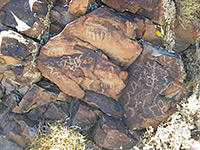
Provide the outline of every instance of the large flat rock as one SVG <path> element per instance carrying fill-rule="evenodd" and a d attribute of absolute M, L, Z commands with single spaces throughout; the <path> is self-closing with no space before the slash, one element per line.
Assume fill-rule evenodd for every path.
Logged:
<path fill-rule="evenodd" d="M 130 129 L 139 128 L 145 128 L 149 126 L 156 127 L 159 123 L 163 121 L 177 109 L 175 105 L 186 93 L 186 89 L 183 83 L 185 77 L 185 73 L 183 68 L 183 64 L 180 56 L 176 52 L 171 53 L 159 48 L 153 47 L 149 44 L 143 43 L 144 50 L 142 55 L 128 68 L 130 74 L 126 88 L 124 89 L 120 98 L 121 105 L 124 109 L 124 119 L 127 125 Z"/>

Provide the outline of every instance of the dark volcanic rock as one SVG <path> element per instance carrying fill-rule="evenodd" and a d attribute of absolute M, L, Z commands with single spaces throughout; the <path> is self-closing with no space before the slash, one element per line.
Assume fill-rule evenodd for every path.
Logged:
<path fill-rule="evenodd" d="M 79 128 L 77 129 L 85 134 L 88 134 L 93 127 L 97 122 L 97 121 L 102 114 L 101 111 L 96 108 L 89 105 L 79 100 L 77 101 L 75 100 L 72 104 L 71 108 L 70 117 L 70 126 L 74 126 Z M 90 134 L 89 136 L 91 136 Z"/>
<path fill-rule="evenodd" d="M 0 60 L 0 71 L 11 80 L 16 83 L 22 85 L 30 85 L 30 84 L 39 80 L 41 76 L 38 70 L 35 66 L 35 61 L 37 53 L 38 55 L 39 44 L 29 39 L 25 38 L 21 35 L 13 31 L 9 30 L 8 31 L 4 31 L 0 32 L 0 55 L 1 53 Z"/>
<path fill-rule="evenodd" d="M 128 80 L 127 87 L 123 91 L 121 96 L 119 100 L 121 104 L 124 109 L 124 119 L 127 125 L 130 129 L 139 128 L 145 128 L 149 126 L 155 127 L 162 121 L 163 121 L 171 114 L 177 109 L 175 105 L 186 93 L 186 89 L 183 83 L 185 77 L 185 73 L 183 68 L 183 64 L 179 55 L 175 53 L 170 53 L 164 50 L 153 47 L 149 44 L 143 42 L 143 47 L 144 49 L 143 54 L 127 69 L 131 72 Z"/>
<path fill-rule="evenodd" d="M 120 70 L 120 68 L 107 59 L 108 58 L 99 51 L 94 51 L 96 49 L 88 43 L 81 41 L 73 37 L 69 37 L 69 36 L 66 32 L 62 32 L 62 34 L 50 40 L 41 50 L 40 54 L 38 58 L 37 65 L 43 76 L 44 76 L 53 82 L 65 93 L 71 96 L 78 98 L 84 98 L 84 91 L 82 88 L 89 90 L 92 90 L 110 97 L 117 99 L 119 96 L 121 91 L 125 86 L 125 81 L 127 77 L 128 73 Z"/>
<path fill-rule="evenodd" d="M 99 121 L 94 134 L 94 140 L 97 145 L 104 148 L 114 150 L 127 150 L 133 147 L 136 143 L 137 142 L 133 139 L 132 139 L 126 135 L 126 128 L 123 122 L 119 119 L 118 119 L 104 115 Z"/>
<path fill-rule="evenodd" d="M 1 11 L 5 13 L 3 18 L 2 23 L 10 27 L 16 28 L 18 31 L 19 32 L 28 35 L 28 36 L 36 39 L 41 40 L 43 35 L 47 32 L 49 24 L 49 6 L 46 4 L 38 1 L 28 0 L 30 1 L 24 0 L 12 0 L 2 7 Z"/>
<path fill-rule="evenodd" d="M 73 15 L 68 12 L 68 6 L 64 5 L 66 6 L 56 6 L 51 9 L 50 16 L 51 23 L 50 27 L 50 31 L 52 34 L 56 34 L 62 31 L 65 26 L 72 21 L 76 19 L 77 19 L 77 17 Z"/>
<path fill-rule="evenodd" d="M 36 85 L 33 85 L 31 89 L 27 92 L 21 101 L 20 100 L 19 106 L 15 107 L 13 111 L 13 112 L 20 113 L 24 113 L 28 112 L 32 109 L 36 107 L 48 104 L 57 100 L 58 95 L 60 91 L 54 87 L 49 84 L 48 83 L 47 87 L 40 87 Z"/>
<path fill-rule="evenodd" d="M 100 109 L 102 111 L 107 114 L 109 114 L 113 116 L 121 118 L 122 116 L 122 109 L 119 103 L 119 102 L 112 98 L 110 98 L 104 95 L 96 93 L 92 91 L 85 91 L 85 95 L 83 99 L 82 97 L 82 100 L 89 104 L 93 105 Z"/>
<path fill-rule="evenodd" d="M 21 147 L 26 148 L 31 144 L 33 140 L 35 135 L 36 135 L 36 129 L 34 127 L 36 124 L 37 123 L 30 120 L 26 117 L 21 115 L 10 114 L 7 118 L 5 123 L 3 127 L 4 131 L 3 131 L 5 135 L 6 135 L 9 140 L 13 141 L 21 146 Z"/>

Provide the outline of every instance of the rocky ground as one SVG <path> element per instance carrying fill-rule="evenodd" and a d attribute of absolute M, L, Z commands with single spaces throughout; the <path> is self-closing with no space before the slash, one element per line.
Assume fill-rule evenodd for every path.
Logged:
<path fill-rule="evenodd" d="M 199 122 L 200 116 L 199 112 L 200 106 L 199 98 L 200 72 L 200 30 L 200 4 L 198 0 L 140 0 L 84 0 L 0 0 L 0 131 L 1 135 L 0 144 L 4 143 L 2 150 L 10 148 L 15 149 L 107 149 L 113 150 L 146 149 L 150 148 L 157 149 L 185 149 L 183 139 L 195 139 L 186 144 L 190 149 L 195 148 L 192 143 L 198 142 L 200 126 Z M 183 132 L 178 140 L 173 138 L 178 132 L 173 131 L 168 134 L 168 130 L 173 128 L 177 130 L 183 129 L 189 132 Z M 19 145 L 10 144 L 11 140 Z M 159 135 L 167 135 L 164 139 Z M 172 141 L 180 141 L 178 144 Z M 191 105 L 196 106 L 192 109 Z"/>

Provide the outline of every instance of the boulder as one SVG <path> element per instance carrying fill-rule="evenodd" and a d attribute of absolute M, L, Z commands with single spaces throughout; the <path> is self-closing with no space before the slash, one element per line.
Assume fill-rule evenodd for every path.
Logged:
<path fill-rule="evenodd" d="M 28 0 L 30 1 L 24 0 L 20 0 L 16 1 L 10 1 L 3 6 L 0 11 L 2 11 L 4 13 L 2 23 L 10 27 L 17 29 L 17 31 L 30 37 L 33 38 L 40 40 L 43 38 L 44 34 L 48 31 L 49 21 L 49 17 L 50 9 L 49 5 L 42 2 L 40 2 L 36 0 Z"/>
<path fill-rule="evenodd" d="M 112 10 L 105 7 L 103 8 L 99 8 L 84 16 L 83 16 L 76 20 L 72 23 L 67 26 L 63 32 L 63 33 L 68 34 L 65 32 L 70 32 L 70 34 L 90 43 L 91 44 L 99 49 L 100 49 L 112 60 L 116 63 L 122 66 L 129 66 L 140 54 L 142 50 L 142 49 L 138 43 L 138 42 L 133 40 L 136 36 L 135 30 L 137 29 L 137 25 L 136 22 L 131 20 L 131 18 L 126 18 L 122 16 L 118 13 Z"/>
<path fill-rule="evenodd" d="M 29 85 L 33 83 L 33 82 L 37 82 L 40 79 L 41 75 L 37 68 L 36 69 L 35 63 L 36 55 L 38 54 L 39 44 L 35 42 L 30 39 L 24 37 L 16 32 L 15 32 L 11 30 L 6 30 L 8 31 L 1 31 L 0 34 L 0 55 L 1 53 L 0 60 L 0 70 L 4 75 L 5 76 L 15 83 L 22 85 Z"/>
<path fill-rule="evenodd" d="M 18 105 L 13 110 L 13 112 L 18 113 L 26 113 L 30 111 L 30 110 L 39 106 L 42 106 L 56 101 L 59 93 L 60 91 L 52 86 L 51 84 L 46 84 L 46 85 L 42 87 L 34 84 L 30 90 L 26 93 Z"/>
<path fill-rule="evenodd" d="M 84 90 L 82 89 L 92 90 L 110 97 L 117 99 L 119 96 L 121 91 L 125 86 L 125 81 L 127 77 L 128 73 L 122 70 L 116 65 L 109 60 L 101 51 L 97 51 L 93 46 L 74 37 L 70 37 L 66 32 L 62 32 L 62 34 L 52 39 L 41 49 L 40 54 L 37 61 L 37 68 L 41 71 L 43 76 L 47 78 L 53 82 L 65 93 L 71 96 L 78 98 L 84 98 Z"/>
<path fill-rule="evenodd" d="M 35 127 L 34 127 L 37 123 L 32 121 L 26 117 L 21 115 L 10 114 L 7 118 L 5 123 L 3 127 L 4 131 L 3 132 L 7 137 L 10 140 L 16 143 L 22 147 L 23 148 L 27 148 L 33 141 L 34 137 L 35 137 L 37 132 Z"/>
<path fill-rule="evenodd" d="M 185 74 L 182 61 L 180 55 L 172 51 L 170 52 L 164 49 L 160 49 L 149 44 L 143 42 L 143 47 L 144 49 L 142 54 L 128 69 L 130 74 L 126 88 L 123 91 L 119 100 L 124 110 L 123 118 L 125 122 L 129 129 L 140 129 L 145 128 L 151 126 L 156 127 L 161 122 L 166 120 L 171 114 L 175 112 L 176 108 L 175 104 L 184 96 L 186 95 L 187 91 L 183 81 L 185 78 Z"/>
<path fill-rule="evenodd" d="M 119 119 L 111 117 L 105 115 L 103 116 L 102 116 L 98 123 L 98 124 L 94 133 L 94 140 L 96 144 L 102 148 L 104 148 L 112 150 L 128 150 L 133 147 L 136 143 L 136 141 L 128 136 L 126 133 L 126 127 L 124 123 Z"/>

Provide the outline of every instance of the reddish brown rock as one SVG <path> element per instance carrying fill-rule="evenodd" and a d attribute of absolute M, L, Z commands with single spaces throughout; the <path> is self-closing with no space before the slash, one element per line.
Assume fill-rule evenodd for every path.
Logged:
<path fill-rule="evenodd" d="M 108 58 L 99 51 L 94 51 L 95 49 L 94 47 L 87 43 L 79 40 L 73 37 L 69 37 L 68 33 L 62 32 L 62 34 L 50 40 L 41 50 L 40 54 L 38 58 L 37 65 L 43 76 L 44 76 L 53 82 L 65 93 L 71 96 L 78 98 L 84 98 L 84 91 L 82 88 L 95 91 L 103 94 L 109 97 L 112 97 L 116 99 L 119 97 L 121 91 L 125 86 L 125 81 L 127 77 L 128 73 L 120 70 L 120 68 L 114 64 L 109 61 Z"/>
<path fill-rule="evenodd" d="M 94 105 L 95 106 L 105 113 L 113 116 L 121 118 L 122 116 L 122 109 L 119 103 L 119 102 L 112 98 L 110 98 L 101 94 L 96 93 L 91 91 L 85 91 L 85 95 L 83 99 L 82 100 L 87 103 L 91 105 Z"/>
<path fill-rule="evenodd" d="M 68 6 L 64 5 L 65 6 L 59 6 L 61 5 L 57 6 L 56 6 L 51 9 L 50 16 L 51 23 L 50 28 L 50 32 L 54 34 L 56 34 L 62 31 L 62 30 L 67 24 L 76 19 L 77 19 L 77 17 L 73 15 L 68 12 Z"/>
<path fill-rule="evenodd" d="M 181 52 L 185 50 L 191 45 L 193 45 L 196 41 L 198 37 L 198 30 L 195 26 L 190 23 L 184 22 L 178 19 L 177 19 L 174 26 L 175 39 L 176 43 L 175 42 L 174 50 L 178 52 Z"/>
<path fill-rule="evenodd" d="M 133 147 L 136 143 L 137 142 L 126 135 L 126 128 L 124 124 L 121 120 L 111 117 L 104 115 L 99 121 L 94 134 L 94 140 L 97 145 L 103 148 L 109 149 L 112 150 L 127 150 Z"/>
<path fill-rule="evenodd" d="M 187 91 L 183 82 L 185 75 L 180 55 L 179 55 L 174 52 L 168 52 L 165 50 L 154 47 L 147 43 L 143 43 L 143 47 L 144 49 L 143 53 L 128 69 L 130 73 L 127 86 L 123 91 L 121 96 L 119 100 L 124 110 L 124 119 L 127 126 L 131 129 L 137 128 L 141 129 L 150 126 L 156 127 L 160 122 L 166 120 L 176 109 L 175 104 L 185 95 Z"/>
<path fill-rule="evenodd" d="M 39 80 L 41 76 L 39 71 L 38 70 L 35 66 L 35 61 L 37 53 L 38 55 L 39 44 L 38 44 L 27 38 L 25 38 L 21 35 L 13 31 L 9 30 L 8 31 L 4 31 L 0 32 L 0 49 L 1 57 L 0 55 L 1 63 L 0 71 L 11 80 L 16 83 L 22 85 L 30 85 L 30 84 Z"/>
<path fill-rule="evenodd" d="M 75 101 L 71 103 L 73 104 L 72 105 L 70 113 L 70 125 L 72 126 L 76 126 L 80 128 L 79 130 L 86 133 L 87 132 L 97 123 L 97 121 L 101 115 L 102 114 L 101 111 L 96 108 L 85 103 L 81 101 Z"/>
<path fill-rule="evenodd" d="M 2 7 L 1 12 L 2 10 L 5 14 L 4 13 L 4 18 L 2 21 L 2 23 L 10 27 L 16 28 L 18 32 L 28 35 L 28 36 L 36 39 L 41 40 L 44 34 L 47 32 L 49 24 L 49 8 L 48 4 L 43 3 L 38 1 L 34 1 L 28 0 L 30 1 L 24 0 L 21 0 L 17 1 L 11 1 Z"/>
<path fill-rule="evenodd" d="M 105 7 L 103 8 L 99 8 L 90 13 L 86 15 L 81 17 L 72 23 L 68 25 L 63 33 L 67 34 L 67 32 L 70 32 L 70 34 L 90 43 L 91 44 L 99 49 L 101 49 L 105 54 L 106 52 L 107 56 L 117 63 L 123 66 L 129 66 L 140 54 L 142 50 L 142 49 L 139 44 L 135 41 L 130 39 L 131 38 L 135 38 L 136 36 L 135 30 L 137 29 L 137 24 L 125 18 L 118 13 Z"/>
<path fill-rule="evenodd" d="M 27 92 L 21 101 L 20 100 L 19 106 L 16 106 L 13 111 L 14 112 L 19 113 L 24 113 L 28 112 L 32 109 L 36 107 L 48 104 L 56 101 L 59 93 L 59 90 L 55 90 L 57 89 L 53 87 L 42 87 L 35 85 L 33 85 L 31 89 Z M 45 86 L 52 86 L 49 84 Z M 20 111 L 21 109 L 21 112 Z"/>
<path fill-rule="evenodd" d="M 31 120 L 24 116 L 16 115 L 12 114 L 8 116 L 5 123 L 3 127 L 4 131 L 4 133 L 7 137 L 9 140 L 13 141 L 19 145 L 23 148 L 27 148 L 33 141 L 34 138 L 36 134 L 37 133 L 35 128 L 36 122 L 31 121 Z"/>
<path fill-rule="evenodd" d="M 69 13 L 79 16 L 84 15 L 86 12 L 91 0 L 83 0 L 85 1 L 79 0 L 71 0 L 69 4 Z"/>

